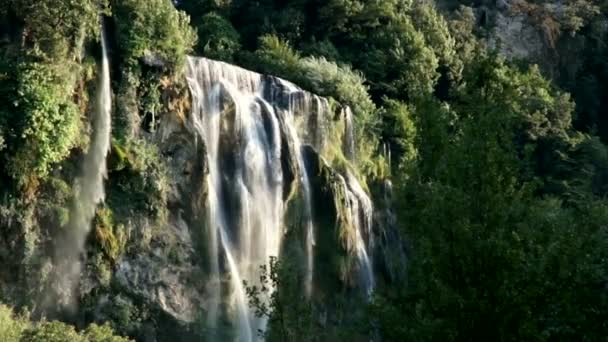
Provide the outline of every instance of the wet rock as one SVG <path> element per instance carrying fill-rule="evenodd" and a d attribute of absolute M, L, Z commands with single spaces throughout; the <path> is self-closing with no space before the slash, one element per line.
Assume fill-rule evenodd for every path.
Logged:
<path fill-rule="evenodd" d="M 198 274 L 194 248 L 187 225 L 184 221 L 178 218 L 176 221 L 164 228 L 163 234 L 153 238 L 148 253 L 141 253 L 123 258 L 118 264 L 114 277 L 117 284 L 128 293 L 139 297 L 149 306 L 158 308 L 178 321 L 189 323 L 194 322 L 200 309 L 200 300 L 202 294 L 193 275 Z"/>

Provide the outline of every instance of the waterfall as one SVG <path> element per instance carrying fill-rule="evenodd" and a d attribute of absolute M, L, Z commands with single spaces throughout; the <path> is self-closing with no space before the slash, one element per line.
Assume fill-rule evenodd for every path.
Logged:
<path fill-rule="evenodd" d="M 348 106 L 343 110 L 343 114 L 345 122 L 345 126 L 344 145 L 345 156 L 350 160 L 354 160 L 356 156 L 355 148 L 354 127 L 352 111 Z"/>
<path fill-rule="evenodd" d="M 292 83 L 273 77 L 265 76 L 224 63 L 201 58 L 188 57 L 186 75 L 192 98 L 192 107 L 189 123 L 196 137 L 205 144 L 200 153 L 205 153 L 209 165 L 207 178 L 208 192 L 206 235 L 210 274 L 207 283 L 207 323 L 211 330 L 218 329 L 219 318 L 225 313 L 235 325 L 238 341 L 257 341 L 257 331 L 265 329 L 266 322 L 256 317 L 254 311 L 249 308 L 243 281 L 253 284 L 258 282 L 260 264 L 269 267 L 270 257 L 279 257 L 284 233 L 284 190 L 289 186 L 284 180 L 284 161 L 293 160 L 302 200 L 302 221 L 306 258 L 304 289 L 307 295 L 311 295 L 313 286 L 315 231 L 312 201 L 311 176 L 307 169 L 303 152 L 305 144 L 311 146 L 320 154 L 325 149 L 329 121 L 333 114 L 327 99 L 303 91 Z M 355 178 L 349 173 L 344 183 L 349 195 L 347 206 L 357 229 L 356 238 L 360 242 L 356 254 L 362 265 L 365 291 L 369 292 L 373 286 L 372 268 L 365 241 L 371 236 L 371 202 Z M 352 131 L 352 122 L 347 129 Z"/>
<path fill-rule="evenodd" d="M 189 57 L 187 75 L 193 99 L 192 124 L 205 144 L 209 167 L 208 186 L 209 190 L 208 233 L 213 286 L 210 293 L 213 305 L 208 314 L 208 323 L 212 328 L 216 326 L 219 313 L 218 305 L 221 301 L 220 274 L 222 258 L 226 259 L 232 293 L 228 294 L 235 308 L 238 324 L 238 341 L 255 341 L 256 332 L 265 327 L 265 322 L 257 318 L 249 308 L 242 279 L 254 283 L 258 278 L 259 265 L 269 265 L 270 256 L 278 257 L 282 235 L 283 204 L 282 200 L 283 180 L 281 164 L 281 137 L 278 119 L 274 110 L 262 97 L 263 88 L 260 75 L 230 66 L 224 63 Z"/>
<path fill-rule="evenodd" d="M 312 209 L 312 198 L 309 174 L 304 161 L 302 146 L 295 127 L 293 114 L 293 110 L 287 111 L 287 126 L 293 139 L 300 176 L 300 182 L 302 189 L 304 203 L 303 212 L 303 219 L 306 235 L 305 239 L 306 245 L 306 259 L 307 259 L 305 280 L 304 287 L 305 293 L 309 298 L 312 293 L 313 278 L 314 272 L 314 256 L 315 230 Z"/>
<path fill-rule="evenodd" d="M 92 134 L 88 150 L 82 162 L 82 174 L 77 180 L 75 186 L 75 201 L 71 211 L 68 234 L 57 246 L 56 257 L 60 264 L 58 274 L 61 278 L 61 291 L 70 291 L 69 296 L 74 289 L 81 271 L 80 255 L 84 250 L 85 240 L 90 231 L 92 220 L 95 215 L 97 205 L 105 200 L 104 180 L 107 176 L 106 157 L 110 147 L 111 133 L 111 116 L 112 106 L 109 63 L 107 54 L 105 36 L 102 28 L 101 38 L 102 58 L 94 114 L 92 122 Z"/>
<path fill-rule="evenodd" d="M 355 176 L 348 170 L 346 180 L 346 186 L 345 191 L 347 195 L 347 207 L 350 211 L 350 216 L 355 229 L 355 247 L 360 266 L 361 284 L 367 294 L 370 295 L 374 287 L 374 278 L 371 259 L 367 251 L 373 249 L 372 219 L 373 211 L 372 201 L 361 187 Z"/>

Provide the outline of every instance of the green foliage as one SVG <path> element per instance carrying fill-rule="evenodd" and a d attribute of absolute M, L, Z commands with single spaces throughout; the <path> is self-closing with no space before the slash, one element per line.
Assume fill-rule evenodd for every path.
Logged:
<path fill-rule="evenodd" d="M 557 91 L 534 68 L 522 73 L 491 56 L 480 60 L 464 73 L 463 82 L 456 93 L 453 110 L 442 109 L 436 101 L 420 102 L 416 107 L 418 143 L 420 155 L 418 167 L 414 177 L 401 176 L 398 205 L 402 226 L 415 248 L 410 260 L 408 287 L 391 288 L 374 301 L 372 316 L 378 317 L 382 335 L 389 340 L 453 341 L 470 340 L 594 340 L 605 335 L 606 296 L 601 289 L 608 273 L 605 252 L 608 237 L 604 221 L 606 203 L 593 197 L 589 190 L 574 190 L 569 203 L 553 197 L 538 197 L 536 177 L 547 177 L 539 166 L 548 151 L 567 153 L 572 140 L 570 130 L 570 113 L 573 108 L 567 96 Z M 592 153 L 597 164 L 602 165 L 603 149 L 597 149 L 597 142 L 581 146 L 579 160 L 589 160 L 586 153 Z M 602 170 L 601 166 L 592 179 L 601 182 Z M 550 171 L 561 175 L 560 161 Z M 588 168 L 595 171 L 595 166 L 587 164 Z M 567 179 L 582 179 L 571 175 Z"/>
<path fill-rule="evenodd" d="M 268 320 L 268 329 L 259 333 L 266 341 L 314 341 L 319 339 L 320 330 L 316 332 L 313 317 L 313 304 L 303 297 L 297 271 L 292 265 L 278 261 L 277 257 L 271 257 L 268 265 L 260 265 L 260 276 L 258 285 L 249 285 L 245 280 L 244 284 L 251 308 L 255 310 L 256 316 Z"/>
<path fill-rule="evenodd" d="M 438 59 L 439 64 L 445 66 L 451 65 L 456 57 L 455 40 L 451 34 L 447 20 L 436 9 L 433 1 L 414 1 L 409 13 L 414 25 L 418 31 L 422 32 L 427 46 L 431 48 Z"/>
<path fill-rule="evenodd" d="M 327 39 L 319 41 L 315 40 L 314 36 L 312 41 L 304 43 L 301 48 L 305 56 L 316 56 L 325 58 L 330 61 L 337 61 L 341 60 L 339 51 L 333 43 Z"/>
<path fill-rule="evenodd" d="M 116 104 L 113 117 L 112 125 L 112 133 L 114 137 L 119 137 L 122 139 L 132 139 L 134 134 L 139 127 L 139 110 L 138 93 L 137 91 L 140 86 L 140 73 L 136 73 L 129 70 L 123 70 L 121 74 L 121 81 L 116 90 Z"/>
<path fill-rule="evenodd" d="M 5 342 L 129 342 L 129 339 L 114 335 L 113 331 L 107 324 L 100 326 L 93 324 L 89 325 L 82 333 L 77 333 L 74 327 L 57 321 L 51 321 L 31 322 L 28 315 L 16 315 L 8 306 L 0 305 L 0 339 Z"/>
<path fill-rule="evenodd" d="M 27 327 L 29 323 L 27 316 L 18 316 L 14 314 L 12 310 L 8 307 L 0 304 L 0 340 L 7 342 L 18 342 L 20 337 L 22 333 Z"/>
<path fill-rule="evenodd" d="M 266 73 L 279 76 L 288 79 L 292 79 L 297 76 L 298 69 L 301 57 L 287 42 L 274 35 L 265 35 L 260 38 L 259 45 L 260 46 L 256 52 L 256 62 L 261 70 Z"/>
<path fill-rule="evenodd" d="M 382 119 L 382 125 L 383 141 L 389 144 L 388 149 L 395 154 L 391 157 L 397 162 L 396 166 L 408 168 L 416 160 L 418 152 L 415 145 L 417 132 L 414 119 L 407 105 L 401 102 L 386 98 L 380 112 Z"/>
<path fill-rule="evenodd" d="M 360 46 L 365 43 L 354 42 L 353 51 L 359 51 L 355 59 L 354 65 L 362 70 L 371 83 L 374 93 L 381 94 L 394 98 L 402 99 L 419 97 L 432 92 L 435 83 L 439 75 L 436 70 L 439 66 L 439 61 L 430 47 L 426 46 L 424 34 L 417 30 L 409 17 L 402 15 L 395 18 L 387 28 L 374 30 L 363 41 L 373 42 L 371 47 Z"/>
<path fill-rule="evenodd" d="M 279 76 L 296 82 L 314 93 L 331 97 L 351 107 L 354 113 L 359 137 L 364 132 L 373 133 L 378 123 L 375 105 L 370 99 L 364 77 L 359 73 L 346 66 L 342 66 L 323 58 L 307 57 L 303 58 L 284 41 L 273 35 L 267 35 L 260 38 L 260 47 L 256 52 L 256 59 L 257 67 L 266 73 Z"/>
<path fill-rule="evenodd" d="M 71 98 L 72 89 L 69 72 L 62 67 L 35 63 L 24 63 L 19 66 L 19 79 L 12 111 L 2 115 L 8 115 L 16 132 L 19 132 L 10 143 L 10 151 L 13 156 L 8 166 L 10 174 L 24 184 L 26 177 L 45 177 L 49 172 L 52 166 L 66 157 L 72 148 L 76 146 L 79 138 L 80 124 L 79 109 Z M 29 175 L 23 174 L 23 170 L 29 170 Z"/>
<path fill-rule="evenodd" d="M 560 73 L 555 78 L 558 84 L 567 91 L 571 92 L 576 103 L 575 127 L 582 131 L 599 135 L 604 142 L 608 141 L 608 125 L 603 114 L 608 106 L 608 99 L 602 95 L 606 93 L 606 80 L 608 76 L 608 47 L 605 43 L 608 36 L 608 28 L 605 24 L 605 18 L 608 11 L 608 7 L 604 2 L 600 13 L 586 20 L 583 28 L 575 35 L 563 35 L 557 47 L 561 57 L 556 63 L 555 69 Z M 583 4 L 587 1 L 579 1 Z"/>
<path fill-rule="evenodd" d="M 374 98 L 378 100 L 383 96 L 400 99 L 420 97 L 432 91 L 439 76 L 438 69 L 441 64 L 450 63 L 453 57 L 453 40 L 449 35 L 446 23 L 428 2 L 412 2 L 396 0 L 384 1 L 334 0 L 319 9 L 320 17 L 325 25 L 325 30 L 334 42 L 340 42 L 339 50 L 342 56 L 363 73 L 370 82 Z"/>
<path fill-rule="evenodd" d="M 363 75 L 347 66 L 337 64 L 324 58 L 308 57 L 303 57 L 286 42 L 273 35 L 265 35 L 260 40 L 260 47 L 255 53 L 253 60 L 249 62 L 257 67 L 262 72 L 279 76 L 294 82 L 313 93 L 330 97 L 351 108 L 354 114 L 355 132 L 358 142 L 365 141 L 365 145 L 358 143 L 359 148 L 357 157 L 359 168 L 368 175 L 379 174 L 378 169 L 380 161 L 373 157 L 377 147 L 377 135 L 380 124 L 380 118 L 377 113 L 376 107 L 369 94 Z"/>
<path fill-rule="evenodd" d="M 114 219 L 111 211 L 107 208 L 102 208 L 97 211 L 94 224 L 95 229 L 94 233 L 96 242 L 100 245 L 99 249 L 103 252 L 105 256 L 112 264 L 115 263 L 124 251 L 126 242 L 126 237 L 123 226 L 114 224 Z"/>
<path fill-rule="evenodd" d="M 29 329 L 25 330 L 21 338 L 21 341 L 36 342 L 66 342 L 70 341 L 77 342 L 86 342 L 75 330 L 73 326 L 69 326 L 63 323 L 56 321 L 51 322 L 42 322 Z"/>
<path fill-rule="evenodd" d="M 240 36 L 231 23 L 216 13 L 209 13 L 202 17 L 198 25 L 198 41 L 197 50 L 205 56 L 214 59 L 227 61 L 231 61 L 235 53 L 241 49 L 240 41 Z"/>
<path fill-rule="evenodd" d="M 494 111 L 513 118 L 516 132 L 512 143 L 527 165 L 526 169 L 521 171 L 531 178 L 535 178 L 544 183 L 558 171 L 557 165 L 563 162 L 563 156 L 569 149 L 573 142 L 571 136 L 571 115 L 574 109 L 574 105 L 569 96 L 556 89 L 540 75 L 538 68 L 532 67 L 524 72 L 508 66 L 501 59 L 490 56 L 476 62 L 465 74 L 462 85 L 455 94 L 456 102 L 455 109 L 459 112 L 474 116 L 483 115 L 488 111 Z M 539 191 L 550 191 L 546 188 Z"/>
<path fill-rule="evenodd" d="M 85 37 L 98 35 L 100 26 L 99 21 L 100 9 L 106 8 L 107 4 L 105 0 L 100 1 L 96 0 L 9 0 L 11 7 L 24 21 L 24 37 L 27 42 L 32 45 L 31 50 L 36 55 L 50 60 L 67 57 L 70 53 L 75 54 L 75 48 L 79 47 Z"/>
<path fill-rule="evenodd" d="M 355 114 L 355 119 L 361 134 L 365 130 L 374 130 L 378 123 L 374 105 L 369 96 L 363 75 L 353 70 L 347 66 L 341 66 L 324 58 L 307 57 L 300 60 L 301 70 L 304 78 L 314 92 L 319 94 L 331 96 L 340 102 L 349 106 Z"/>
<path fill-rule="evenodd" d="M 380 278 L 370 317 L 357 316 L 354 299 L 335 291 L 322 298 L 303 299 L 297 259 L 270 260 L 269 268 L 262 268 L 260 281 L 246 288 L 253 308 L 269 322 L 266 340 L 359 340 L 361 334 L 336 328 L 351 320 L 362 327 L 372 318 L 379 339 L 401 341 L 521 341 L 604 340 L 608 333 L 607 258 L 608 130 L 606 88 L 608 78 L 607 3 L 585 0 L 567 1 L 557 7 L 549 0 L 521 1 L 510 6 L 535 24 L 552 49 L 550 68 L 518 68 L 483 50 L 476 15 L 489 15 L 495 4 L 487 1 L 462 1 L 445 4 L 450 9 L 461 3 L 484 6 L 484 12 L 462 7 L 446 20 L 431 1 L 387 0 L 181 0 L 81 0 L 9 0 L 0 3 L 0 162 L 2 262 L 17 249 L 31 273 L 44 252 L 40 242 L 51 243 L 46 233 L 67 223 L 66 203 L 70 200 L 70 181 L 83 134 L 81 122 L 88 104 L 85 81 L 92 77 L 90 57 L 100 30 L 99 14 L 111 15 L 114 25 L 108 25 L 116 100 L 106 206 L 98 210 L 88 255 L 103 285 L 109 285 L 114 265 L 127 249 L 124 227 L 141 218 L 159 227 L 168 216 L 168 171 L 158 149 L 139 130 L 153 132 L 163 110 L 161 79 L 176 74 L 193 47 L 207 57 L 243 63 L 262 72 L 283 77 L 312 92 L 329 97 L 353 109 L 356 124 L 357 170 L 371 179 L 395 175 L 397 224 L 412 241 L 407 283 L 385 283 Z M 81 333 L 61 322 L 33 322 L 0 305 L 0 341 L 127 341 L 114 336 L 109 326 L 91 326 Z M 327 216 L 317 230 L 329 233 L 316 242 L 327 263 L 317 277 L 328 281 L 353 261 L 338 252 L 328 227 L 336 220 Z M 131 302 L 117 295 L 108 307 L 110 322 L 123 331 L 141 330 L 147 315 Z M 335 168 L 353 167 L 340 152 L 331 152 Z M 381 146 L 387 146 L 396 167 L 387 172 L 388 155 L 380 156 Z M 5 284 L 15 266 L 0 273 L 1 291 Z M 188 12 L 200 38 L 198 44 L 188 16 L 173 6 Z M 540 70 L 551 69 L 554 83 L 544 78 Z M 336 147 L 342 135 L 332 132 L 329 138 Z M 331 214 L 346 221 L 344 207 Z M 321 311 L 331 317 L 320 328 Z M 331 169 L 322 168 L 320 177 L 331 177 Z M 336 290 L 340 285 L 337 279 L 327 287 Z M 572 92 L 574 101 L 556 86 Z M 15 198 L 28 198 L 27 206 Z M 345 202 L 339 193 L 334 200 Z"/>
<path fill-rule="evenodd" d="M 567 139 L 571 121 L 571 115 L 574 109 L 574 105 L 569 96 L 553 88 L 549 81 L 542 77 L 538 68 L 533 66 L 525 72 L 509 67 L 501 60 L 490 57 L 482 60 L 469 70 L 458 95 L 466 110 L 477 109 L 480 103 L 486 103 L 501 109 L 505 114 L 516 116 L 522 121 L 521 126 L 525 131 L 525 139 L 532 141 L 537 141 L 542 138 L 555 137 Z"/>
<path fill-rule="evenodd" d="M 118 336 L 115 336 L 113 331 L 109 324 L 105 324 L 100 326 L 96 324 L 90 324 L 83 333 L 84 337 L 87 342 L 129 342 L 130 340 L 126 338 Z"/>
<path fill-rule="evenodd" d="M 164 163 L 160 160 L 160 156 L 157 148 L 143 140 L 135 139 L 124 142 L 113 140 L 110 168 L 110 176 L 109 187 L 113 190 L 108 195 L 107 202 L 112 209 L 118 222 L 122 223 L 135 213 L 141 213 L 161 222 L 166 219 L 167 211 L 166 205 L 168 188 L 166 171 Z"/>
<path fill-rule="evenodd" d="M 141 58 L 147 59 L 152 63 L 167 63 L 171 66 L 179 66 L 183 63 L 186 54 L 190 52 L 196 41 L 196 35 L 194 31 L 189 25 L 190 21 L 188 16 L 184 13 L 175 9 L 170 0 L 153 0 L 149 1 L 131 0 L 111 0 L 114 21 L 116 25 L 116 39 L 126 66 L 135 66 Z"/>
<path fill-rule="evenodd" d="M 570 150 L 566 151 L 563 162 L 555 166 L 555 170 L 553 176 L 550 180 L 549 185 L 553 193 L 564 194 L 567 200 L 582 200 L 591 193 L 602 198 L 608 194 L 608 146 L 602 143 L 600 138 L 586 135 L 582 135 L 575 140 L 577 140 Z"/>
<path fill-rule="evenodd" d="M 452 18 L 448 23 L 451 36 L 454 37 L 454 51 L 457 52 L 454 61 L 451 66 L 451 74 L 453 78 L 459 79 L 465 65 L 473 63 L 473 59 L 483 51 L 483 44 L 475 37 L 476 27 L 476 18 L 472 8 L 461 5 L 453 14 Z"/>

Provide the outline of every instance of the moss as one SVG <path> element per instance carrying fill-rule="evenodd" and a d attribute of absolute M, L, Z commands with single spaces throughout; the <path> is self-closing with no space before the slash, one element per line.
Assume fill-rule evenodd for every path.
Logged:
<path fill-rule="evenodd" d="M 110 261 L 113 265 L 124 252 L 127 238 L 126 237 L 124 225 L 115 225 L 111 210 L 106 207 L 104 207 L 97 210 L 94 225 L 95 223 L 95 228 L 94 232 L 95 240 L 101 250 L 109 261 Z"/>
<path fill-rule="evenodd" d="M 112 140 L 111 148 L 110 161 L 109 163 L 110 167 L 110 171 L 120 171 L 128 167 L 129 162 L 127 152 L 124 146 L 115 139 Z"/>
<path fill-rule="evenodd" d="M 112 154 L 110 158 L 110 176 L 107 184 L 108 194 L 108 203 L 121 222 L 134 213 L 142 213 L 157 222 L 164 222 L 168 215 L 166 206 L 168 187 L 168 178 L 166 166 L 161 158 L 157 147 L 139 139 L 131 139 L 124 142 L 116 140 L 113 145 Z"/>

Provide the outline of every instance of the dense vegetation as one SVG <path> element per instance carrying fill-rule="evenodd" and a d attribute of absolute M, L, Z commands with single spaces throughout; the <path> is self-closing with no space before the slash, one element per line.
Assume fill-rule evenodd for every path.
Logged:
<path fill-rule="evenodd" d="M 382 281 L 367 308 L 329 337 L 317 324 L 315 308 L 293 300 L 296 285 L 288 264 L 278 263 L 265 275 L 280 287 L 269 304 L 257 302 L 256 288 L 249 291 L 259 314 L 270 316 L 269 340 L 296 341 L 377 336 L 390 341 L 518 341 L 605 340 L 608 332 L 608 102 L 605 95 L 608 78 L 608 1 L 566 0 L 559 11 L 550 0 L 523 0 L 509 10 L 521 12 L 546 38 L 546 58 L 541 65 L 506 58 L 485 45 L 496 11 L 507 11 L 489 1 L 321 0 L 107 0 L 11 0 L 0 2 L 0 265 L 0 300 L 37 311 L 36 301 L 52 284 L 45 267 L 54 237 L 67 221 L 66 213 L 72 199 L 69 180 L 74 178 L 77 162 L 87 147 L 89 97 L 94 88 L 95 60 L 100 32 L 99 12 L 103 13 L 112 52 L 115 110 L 108 200 L 95 221 L 95 236 L 88 242 L 99 250 L 88 257 L 101 283 L 111 291 L 105 274 L 125 251 L 124 232 L 136 216 L 149 218 L 152 227 L 165 220 L 166 171 L 158 151 L 142 135 L 152 130 L 167 108 L 159 93 L 174 85 L 188 52 L 219 59 L 291 80 L 311 91 L 347 104 L 354 110 L 359 148 L 356 165 L 372 189 L 386 177 L 394 182 L 394 200 L 400 232 L 408 238 L 409 256 L 407 277 Z M 80 332 L 58 322 L 32 323 L 0 306 L 0 340 L 47 341 L 49 334 L 66 334 L 56 341 L 117 341 L 108 327 L 91 326 Z M 115 330 L 140 337 L 134 327 L 145 314 L 123 307 L 109 315 Z M 7 284 L 19 284 L 9 291 Z"/>
<path fill-rule="evenodd" d="M 0 340 L 8 342 L 65 342 L 69 341 L 80 342 L 128 342 L 131 340 L 113 335 L 112 329 L 107 325 L 99 326 L 93 323 L 81 332 L 76 332 L 73 327 L 57 321 L 49 321 L 31 322 L 27 314 L 16 314 L 9 308 L 0 304 Z"/>

